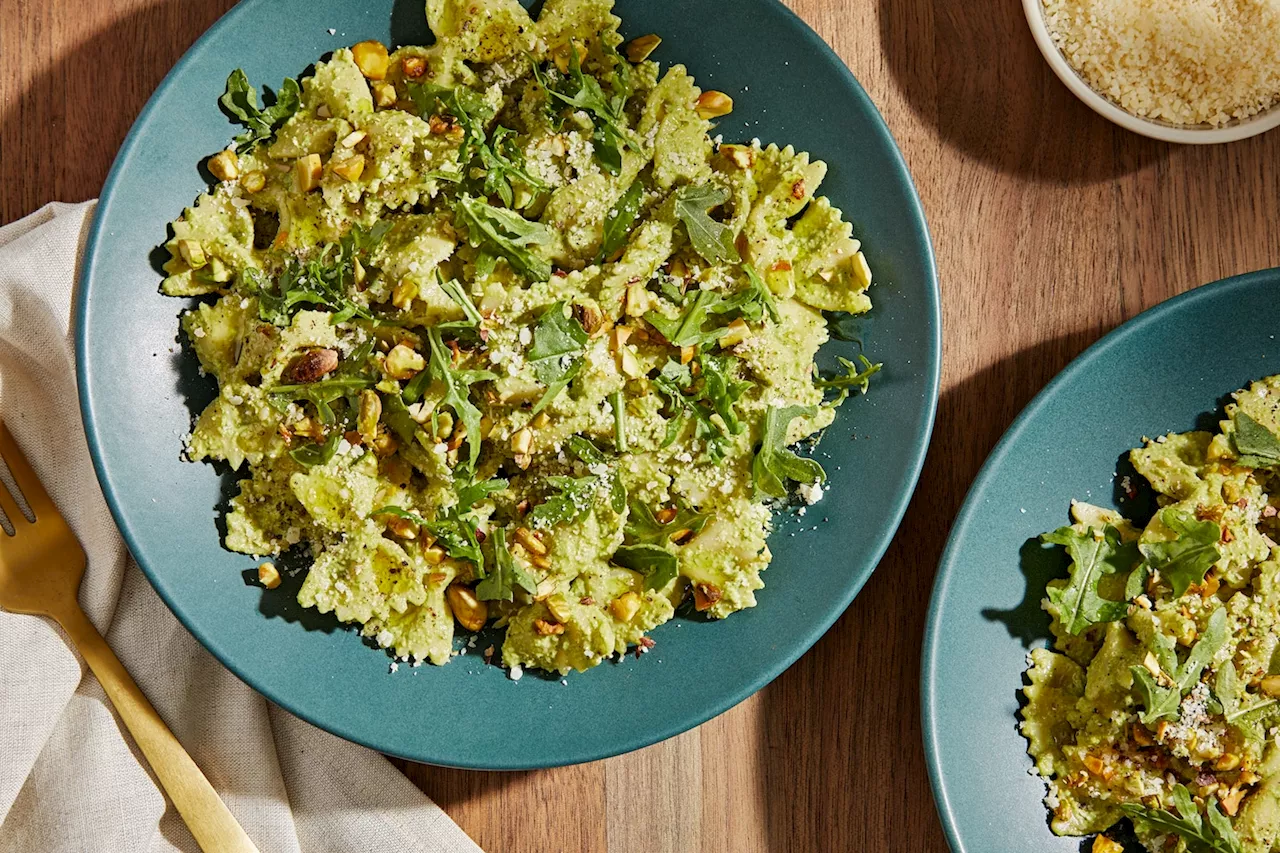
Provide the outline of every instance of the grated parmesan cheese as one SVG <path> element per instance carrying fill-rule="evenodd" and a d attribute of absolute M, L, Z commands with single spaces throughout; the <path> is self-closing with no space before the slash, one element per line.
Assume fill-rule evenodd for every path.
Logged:
<path fill-rule="evenodd" d="M 1218 126 L 1262 112 L 1280 100 L 1280 0 L 1043 0 L 1045 24 L 1062 54 L 1089 85 L 1132 114 L 1177 125 L 1204 124 Z"/>

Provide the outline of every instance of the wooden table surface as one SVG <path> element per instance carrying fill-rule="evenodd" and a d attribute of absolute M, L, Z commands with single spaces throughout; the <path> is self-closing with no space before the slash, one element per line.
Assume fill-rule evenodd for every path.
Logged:
<path fill-rule="evenodd" d="M 1175 147 L 1123 132 L 1088 111 L 1050 74 L 1028 34 L 1018 0 L 790 0 L 790 5 L 838 51 L 881 109 L 914 174 L 930 223 L 941 273 L 944 320 L 943 388 L 933 446 L 914 501 L 888 556 L 848 612 L 815 648 L 764 691 L 695 731 L 625 757 L 559 770 L 502 774 L 408 766 L 405 772 L 490 853 L 510 851 L 931 851 L 946 849 L 928 787 L 919 730 L 918 681 L 920 639 L 933 574 L 952 518 L 983 459 L 1022 406 L 1069 360 L 1114 325 L 1177 293 L 1228 275 L 1280 264 L 1280 134 L 1216 147 Z M 76 201 L 96 196 L 120 141 L 161 76 L 232 0 L 0 0 L 0 222 L 9 222 L 52 200 Z"/>

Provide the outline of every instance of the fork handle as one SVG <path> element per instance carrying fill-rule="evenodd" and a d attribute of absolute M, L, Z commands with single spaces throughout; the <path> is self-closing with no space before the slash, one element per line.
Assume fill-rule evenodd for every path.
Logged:
<path fill-rule="evenodd" d="M 204 853 L 258 853 L 257 849 L 199 768 L 158 714 L 101 635 L 72 598 L 72 605 L 55 616 L 93 671 L 166 792 Z"/>

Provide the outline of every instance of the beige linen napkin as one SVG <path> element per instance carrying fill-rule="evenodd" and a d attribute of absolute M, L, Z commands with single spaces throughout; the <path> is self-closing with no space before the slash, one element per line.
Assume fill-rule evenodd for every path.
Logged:
<path fill-rule="evenodd" d="M 74 369 L 72 304 L 76 269 L 93 209 L 93 203 L 53 204 L 0 230 L 0 412 L 89 555 L 80 598 L 86 611 L 262 851 L 424 851 L 454 853 L 480 850 L 447 816 L 380 755 L 327 734 L 273 706 L 227 671 L 176 621 L 132 562 L 110 517 L 93 472 L 78 410 Z M 97 683 L 52 624 L 43 619 L 0 612 L 0 851 L 46 852 L 199 850 L 182 821 L 163 796 Z"/>

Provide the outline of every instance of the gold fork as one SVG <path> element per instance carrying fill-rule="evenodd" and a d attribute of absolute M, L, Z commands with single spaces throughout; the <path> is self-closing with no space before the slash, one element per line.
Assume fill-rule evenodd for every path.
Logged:
<path fill-rule="evenodd" d="M 258 853 L 254 845 L 193 760 L 177 740 L 80 607 L 77 596 L 86 563 L 85 552 L 33 472 L 6 426 L 0 421 L 0 458 L 6 463 L 35 520 L 28 522 L 13 495 L 0 482 L 0 505 L 15 531 L 11 536 L 0 534 L 0 607 L 11 612 L 48 616 L 58 622 L 94 672 L 164 789 L 205 853 Z"/>

